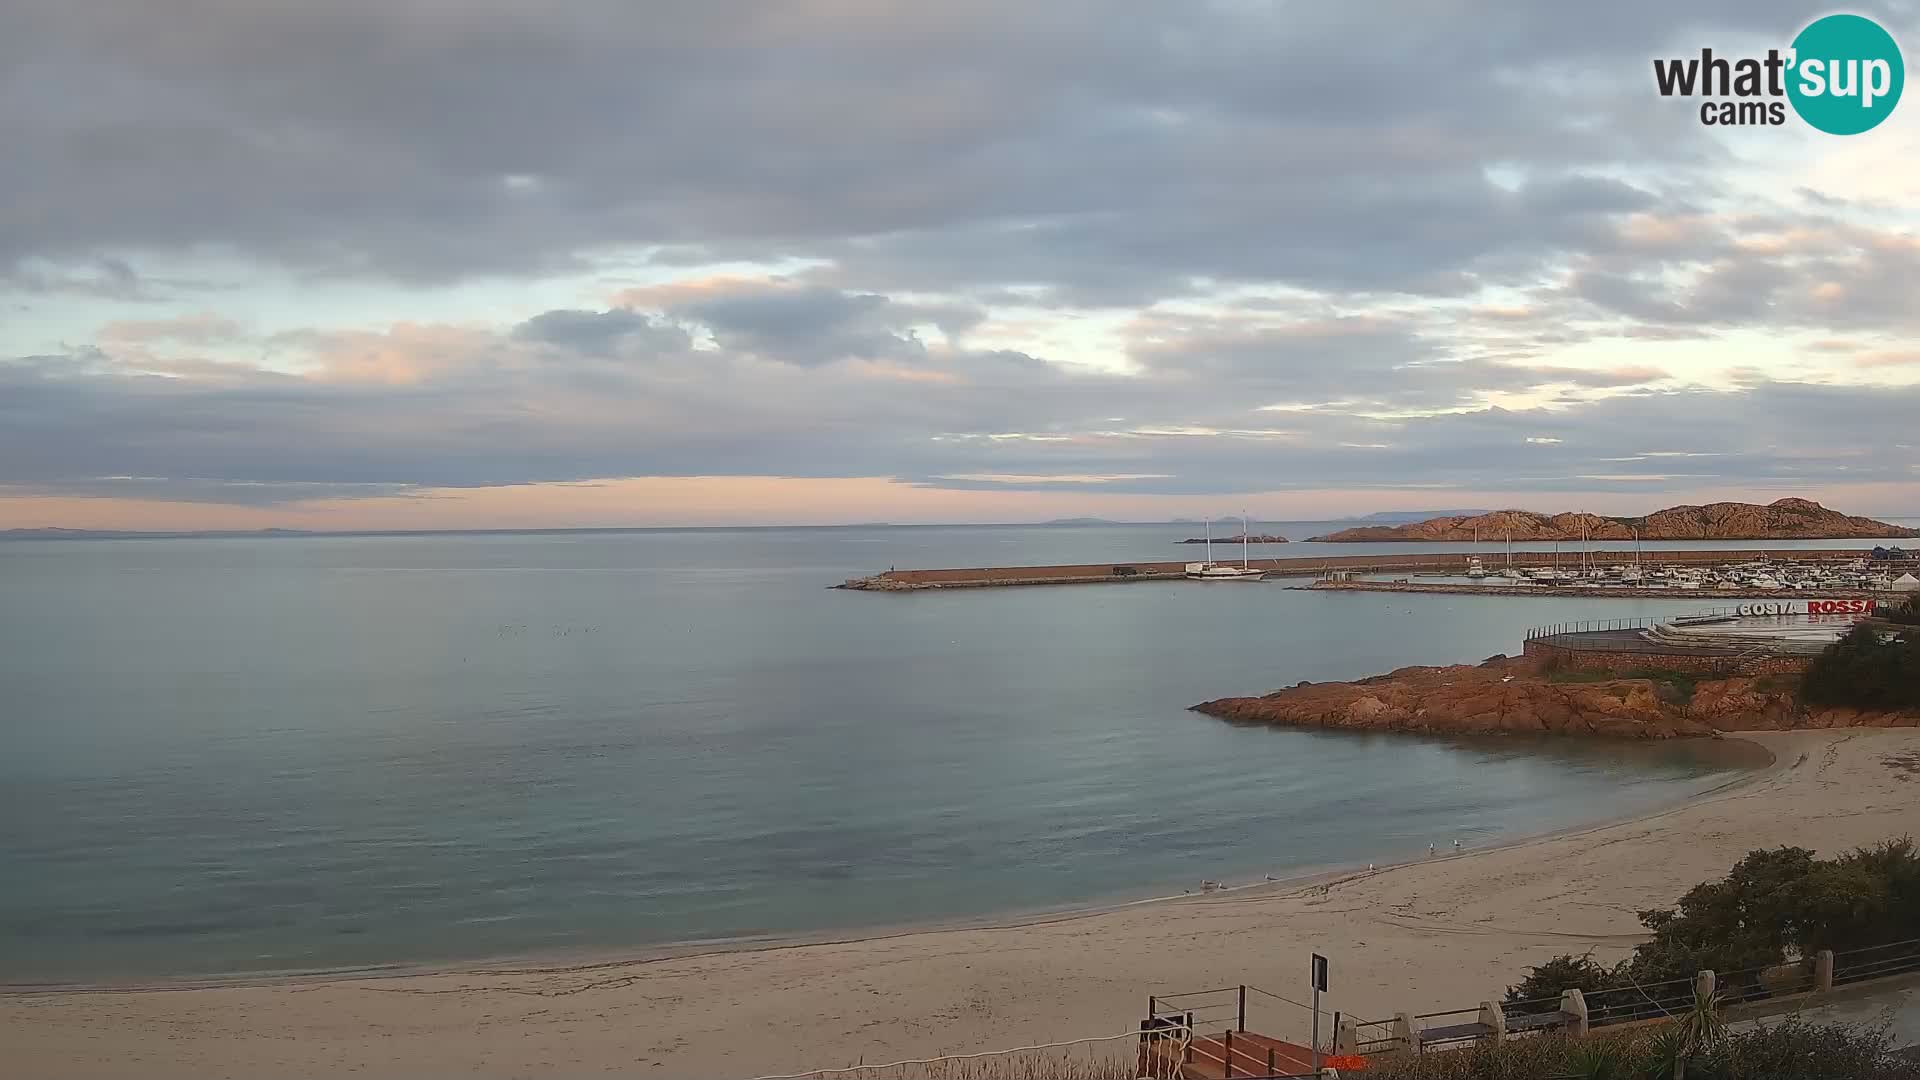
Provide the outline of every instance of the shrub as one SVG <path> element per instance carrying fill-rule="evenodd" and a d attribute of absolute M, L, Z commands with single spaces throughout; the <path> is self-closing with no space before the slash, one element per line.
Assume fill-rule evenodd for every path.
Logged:
<path fill-rule="evenodd" d="M 1689 978 L 1704 968 L 1718 972 L 1727 991 L 1745 990 L 1753 972 L 1826 949 L 1844 951 L 1909 939 L 1920 925 L 1920 852 L 1911 839 L 1901 838 L 1822 861 L 1809 849 L 1790 847 L 1751 851 L 1721 880 L 1695 885 L 1672 908 L 1641 911 L 1638 918 L 1653 936 L 1611 970 L 1587 956 L 1562 955 L 1537 966 L 1506 992 L 1508 1003 L 1553 997 L 1570 988 L 1580 988 L 1594 1007 L 1638 997 L 1637 987 Z"/>
<path fill-rule="evenodd" d="M 1802 697 L 1810 704 L 1889 710 L 1920 708 L 1920 633 L 1904 631 L 1885 641 L 1873 626 L 1859 625 L 1814 658 L 1802 679 Z"/>
<path fill-rule="evenodd" d="M 1904 625 L 1920 625 L 1920 593 L 1915 593 L 1907 598 L 1904 603 L 1893 607 L 1886 612 L 1886 617 L 1893 623 Z"/>
<path fill-rule="evenodd" d="M 1591 954 L 1581 956 L 1561 955 L 1533 968 L 1522 981 L 1508 988 L 1504 999 L 1509 1006 L 1530 1003 L 1510 1010 L 1520 1014 L 1557 1012 L 1559 996 L 1569 989 L 1579 989 L 1586 994 L 1592 994 L 1618 986 L 1618 980 L 1610 969 L 1592 959 Z"/>
<path fill-rule="evenodd" d="M 1886 1030 L 1841 1024 L 1817 1024 L 1794 1019 L 1729 1035 L 1693 1051 L 1679 1023 L 1581 1040 L 1549 1035 L 1438 1053 L 1376 1065 L 1364 1074 L 1371 1080 L 1537 1080 L 1562 1077 L 1572 1080 L 1667 1080 L 1674 1075 L 1673 1060 L 1677 1054 L 1687 1054 L 1687 1080 L 1913 1080 L 1917 1067 L 1893 1054 Z"/>

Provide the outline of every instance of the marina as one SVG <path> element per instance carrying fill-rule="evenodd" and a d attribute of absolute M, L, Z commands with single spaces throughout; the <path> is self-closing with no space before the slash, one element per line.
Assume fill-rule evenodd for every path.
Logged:
<path fill-rule="evenodd" d="M 1638 552 L 1606 549 L 1581 551 L 1577 561 L 1531 551 L 1495 571 L 1479 555 L 1457 552 L 1406 552 L 1378 555 L 1247 558 L 1236 565 L 1213 562 L 1161 561 L 892 570 L 846 581 L 835 588 L 892 592 L 928 589 L 1134 582 L 1228 576 L 1234 579 L 1313 579 L 1310 587 L 1393 592 L 1471 592 L 1498 595 L 1599 595 L 1668 597 L 1705 592 L 1726 598 L 1814 592 L 1839 597 L 1900 594 L 1920 588 L 1920 559 L 1901 551 L 1901 558 L 1876 558 L 1858 548 L 1777 550 L 1717 549 L 1660 551 L 1655 562 Z"/>

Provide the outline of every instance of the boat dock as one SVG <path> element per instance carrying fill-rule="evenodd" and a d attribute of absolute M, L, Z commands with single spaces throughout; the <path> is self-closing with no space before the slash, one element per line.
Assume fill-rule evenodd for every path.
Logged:
<path fill-rule="evenodd" d="M 1669 599 L 1791 599 L 1808 595 L 1806 590 L 1765 589 L 1749 587 L 1685 589 L 1623 585 L 1575 584 L 1536 585 L 1532 584 L 1495 584 L 1361 580 L 1323 580 L 1290 588 L 1321 591 L 1385 592 L 1548 597 L 1583 597 Z M 1873 590 L 1819 587 L 1816 594 L 1823 599 L 1874 599 L 1887 597 L 1887 592 Z"/>
<path fill-rule="evenodd" d="M 1184 578 L 1189 559 L 1177 560 L 1064 565 L 892 570 L 848 581 L 833 587 L 861 591 L 912 591 L 928 589 L 1080 584 L 1119 584 Z M 1372 573 L 1460 573 L 1474 552 L 1450 551 L 1341 556 L 1318 555 L 1281 558 L 1251 558 L 1248 565 L 1266 571 L 1271 578 L 1316 578 L 1335 572 Z M 1715 549 L 1650 553 L 1663 565 L 1704 565 L 1778 559 L 1812 563 L 1856 560 L 1866 555 L 1861 549 Z M 1508 586 L 1444 586 L 1439 583 L 1412 589 L 1401 583 L 1353 580 L 1337 583 L 1337 587 L 1368 589 L 1392 585 L 1395 591 L 1470 591 L 1501 594 L 1558 595 L 1589 591 L 1587 586 L 1520 587 Z M 1584 556 L 1591 564 L 1633 563 L 1636 554 L 1631 550 L 1596 549 Z M 1655 596 L 1727 595 L 1719 590 L 1642 589 Z M 1543 552 L 1527 551 L 1524 559 L 1531 564 L 1545 561 Z M 1616 587 L 1608 587 L 1601 595 L 1629 595 Z"/>

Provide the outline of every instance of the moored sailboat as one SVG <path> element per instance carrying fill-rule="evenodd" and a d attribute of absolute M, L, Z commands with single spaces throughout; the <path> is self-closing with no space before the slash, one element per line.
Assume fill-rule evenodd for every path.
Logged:
<path fill-rule="evenodd" d="M 1251 567 L 1248 555 L 1248 522 L 1244 514 L 1241 540 L 1242 562 L 1240 566 L 1213 562 L 1211 551 L 1211 521 L 1207 523 L 1206 544 L 1206 562 L 1185 564 L 1185 576 L 1190 579 L 1212 581 L 1240 581 L 1259 580 L 1265 576 L 1265 570 Z"/>

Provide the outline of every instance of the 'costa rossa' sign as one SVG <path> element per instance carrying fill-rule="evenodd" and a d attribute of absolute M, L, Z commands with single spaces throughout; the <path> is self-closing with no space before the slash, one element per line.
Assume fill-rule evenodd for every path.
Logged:
<path fill-rule="evenodd" d="M 1832 614 L 1872 614 L 1875 609 L 1876 601 L 1869 599 L 1817 599 L 1806 601 L 1805 614 L 1815 615 Z M 1734 609 L 1736 614 L 1742 616 L 1762 616 L 1802 614 L 1796 601 L 1776 601 L 1741 604 Z"/>
<path fill-rule="evenodd" d="M 1865 599 L 1844 599 L 1840 600 L 1811 600 L 1807 602 L 1808 614 L 1872 614 L 1876 605 L 1876 601 Z"/>

